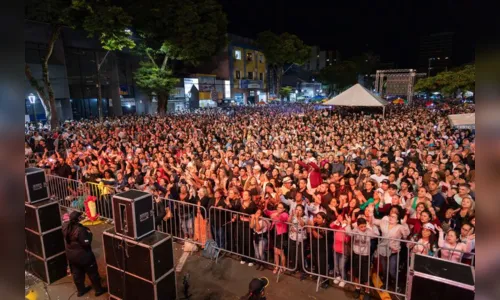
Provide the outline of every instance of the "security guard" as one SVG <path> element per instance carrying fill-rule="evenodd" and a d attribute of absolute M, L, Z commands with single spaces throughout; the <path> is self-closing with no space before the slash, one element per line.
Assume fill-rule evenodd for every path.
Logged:
<path fill-rule="evenodd" d="M 83 213 L 75 211 L 70 214 L 69 221 L 63 225 L 63 229 L 62 229 L 65 242 L 65 248 L 74 282 L 77 288 L 77 296 L 80 297 L 87 293 L 92 287 L 85 287 L 85 275 L 86 273 L 89 277 L 95 290 L 95 297 L 99 296 L 107 292 L 107 288 L 101 287 L 101 280 L 98 271 L 96 259 L 91 247 L 92 239 L 92 234 L 89 228 L 82 226 L 79 222 Z"/>

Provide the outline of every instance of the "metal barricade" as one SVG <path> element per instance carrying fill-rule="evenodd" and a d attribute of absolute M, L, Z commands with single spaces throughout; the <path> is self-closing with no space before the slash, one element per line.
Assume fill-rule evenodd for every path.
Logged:
<path fill-rule="evenodd" d="M 85 190 L 88 195 L 95 197 L 96 210 L 100 217 L 109 220 L 113 220 L 112 203 L 112 197 L 116 192 L 115 187 L 107 185 L 100 183 L 87 182 L 85 185 Z"/>
<path fill-rule="evenodd" d="M 159 198 L 162 200 L 167 212 L 166 216 L 158 229 L 163 232 L 170 234 L 176 240 L 188 241 L 204 247 L 207 240 L 211 238 L 210 233 L 208 216 L 205 207 L 199 206 L 195 203 L 163 198 Z"/>
<path fill-rule="evenodd" d="M 337 281 L 351 284 L 365 289 L 376 290 L 382 298 L 385 293 L 405 297 L 406 283 L 409 269 L 411 254 L 408 244 L 417 245 L 417 243 L 406 240 L 394 239 L 389 239 L 371 234 L 364 234 L 309 225 L 305 225 L 309 237 L 303 242 L 303 262 L 304 272 L 317 277 L 316 291 L 318 291 L 321 284 L 329 280 Z M 392 250 L 389 246 L 400 242 L 400 251 Z M 385 245 L 381 249 L 380 244 Z"/>
<path fill-rule="evenodd" d="M 58 201 L 61 207 L 68 209 L 82 211 L 82 213 L 85 209 L 84 206 L 84 202 L 87 194 L 85 189 L 85 185 L 78 181 L 70 179 L 52 175 L 46 175 L 50 198 Z"/>
<path fill-rule="evenodd" d="M 287 225 L 287 233 L 282 232 L 278 233 L 276 222 L 273 226 L 273 220 L 265 217 L 258 217 L 260 231 L 256 230 L 257 219 L 252 220 L 253 215 L 249 215 L 231 210 L 213 206 L 209 209 L 210 223 L 210 227 L 212 234 L 219 250 L 240 257 L 242 263 L 256 264 L 272 266 L 278 274 L 277 281 L 279 280 L 279 276 L 286 271 L 292 272 L 297 270 L 297 256 L 299 243 L 295 243 L 287 237 L 289 231 L 294 225 L 287 222 L 279 222 L 283 225 Z"/>

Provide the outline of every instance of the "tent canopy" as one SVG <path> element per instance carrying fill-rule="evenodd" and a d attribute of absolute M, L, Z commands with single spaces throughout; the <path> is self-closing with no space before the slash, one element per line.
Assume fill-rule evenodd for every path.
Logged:
<path fill-rule="evenodd" d="M 475 127 L 475 113 L 468 113 L 466 114 L 459 114 L 449 115 L 448 117 L 450 121 L 452 127 L 458 128 L 469 129 L 474 129 Z"/>
<path fill-rule="evenodd" d="M 325 102 L 324 105 L 350 106 L 357 107 L 355 106 L 364 107 L 384 107 L 389 103 L 380 97 L 371 93 L 371 92 L 358 83 L 350 88 L 333 98 Z"/>

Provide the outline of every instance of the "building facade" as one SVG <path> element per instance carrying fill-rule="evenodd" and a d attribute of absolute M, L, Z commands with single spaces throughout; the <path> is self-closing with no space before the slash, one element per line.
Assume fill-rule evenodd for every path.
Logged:
<path fill-rule="evenodd" d="M 135 113 L 142 114 L 151 112 L 151 103 L 150 96 L 140 91 L 136 86 L 133 79 L 133 73 L 139 65 L 139 58 L 126 52 L 112 52 L 108 53 L 100 47 L 99 41 L 88 38 L 86 34 L 64 27 L 55 45 L 53 53 L 49 62 L 49 75 L 56 99 L 56 106 L 60 120 L 90 118 L 98 116 L 97 101 L 97 68 L 96 61 L 103 62 L 99 74 L 103 104 L 103 114 L 107 116 Z M 29 66 L 35 78 L 39 80 L 42 78 L 41 61 L 46 53 L 48 39 L 50 35 L 50 27 L 43 23 L 27 21 L 24 28 L 25 38 L 25 61 Z M 46 120 L 44 108 L 34 89 L 26 78 L 25 85 L 26 120 Z M 34 104 L 30 101 L 35 96 Z"/>
<path fill-rule="evenodd" d="M 228 35 L 229 43 L 227 49 L 229 74 L 229 80 L 231 88 L 231 98 L 238 104 L 255 104 L 262 101 L 268 102 L 267 87 L 267 64 L 264 53 L 260 51 L 253 40 L 233 35 Z"/>
<path fill-rule="evenodd" d="M 311 56 L 309 60 L 304 64 L 304 69 L 314 73 L 318 72 L 322 69 L 339 61 L 340 59 L 340 52 L 333 50 L 322 50 L 317 46 L 313 46 L 311 49 Z"/>
<path fill-rule="evenodd" d="M 454 33 L 450 32 L 446 32 L 423 36 L 422 36 L 420 40 L 418 64 L 418 71 L 428 73 L 428 75 L 433 76 L 440 72 L 448 70 L 453 64 L 453 45 Z"/>

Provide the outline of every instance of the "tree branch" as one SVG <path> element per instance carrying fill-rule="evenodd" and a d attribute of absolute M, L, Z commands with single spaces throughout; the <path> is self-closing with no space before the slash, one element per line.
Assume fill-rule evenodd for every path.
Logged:
<path fill-rule="evenodd" d="M 48 43 L 47 53 L 42 62 L 42 79 L 45 85 L 45 87 L 48 93 L 49 99 L 53 99 L 54 95 L 49 78 L 49 76 L 48 63 L 53 52 L 54 46 L 59 36 L 60 32 L 62 28 L 62 25 L 55 25 Z"/>
<path fill-rule="evenodd" d="M 34 78 L 32 74 L 31 70 L 28 64 L 25 64 L 25 74 L 30 84 L 36 91 L 40 99 L 41 99 L 45 100 L 46 98 L 45 92 L 43 88 L 44 87 L 41 87 L 37 79 Z"/>
<path fill-rule="evenodd" d="M 155 67 L 158 67 L 155 61 L 151 55 L 148 50 L 144 51 L 146 52 L 146 54 L 151 61 Z"/>
<path fill-rule="evenodd" d="M 169 57 L 166 53 L 162 64 L 161 70 L 163 70 L 161 71 L 165 70 Z"/>

